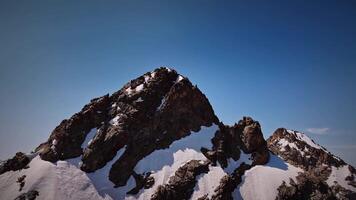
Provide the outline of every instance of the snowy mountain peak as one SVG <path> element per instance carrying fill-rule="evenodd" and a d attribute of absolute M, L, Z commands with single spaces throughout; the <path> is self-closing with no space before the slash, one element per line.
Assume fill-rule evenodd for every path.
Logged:
<path fill-rule="evenodd" d="M 344 199 L 355 198 L 356 184 L 354 177 L 356 171 L 352 166 L 347 164 L 341 159 L 333 155 L 324 148 L 316 143 L 305 134 L 297 131 L 288 130 L 284 128 L 278 128 L 267 141 L 269 150 L 287 162 L 295 166 L 304 170 L 304 172 L 299 174 L 296 180 L 292 180 L 279 187 L 279 194 L 278 198 L 283 199 L 308 199 L 315 195 L 320 199 L 326 199 L 331 198 Z M 310 193 L 303 193 L 303 191 L 308 189 Z M 330 181 L 337 179 L 339 181 Z M 329 188 L 326 191 L 325 188 Z"/>
<path fill-rule="evenodd" d="M 275 131 L 271 137 L 267 140 L 269 149 L 270 149 L 275 153 L 283 157 L 284 159 L 294 163 L 296 165 L 306 168 L 313 167 L 324 164 L 327 165 L 332 165 L 337 167 L 345 164 L 345 162 L 333 155 L 329 152 L 323 147 L 316 143 L 309 137 L 305 134 L 297 131 L 289 130 L 282 128 L 280 128 Z"/>
<path fill-rule="evenodd" d="M 356 193 L 355 169 L 330 153 L 303 133 L 280 128 L 266 141 L 263 136 L 261 124 L 250 117 L 244 117 L 232 126 L 224 125 L 216 116 L 213 109 L 205 95 L 185 77 L 177 73 L 173 68 L 161 67 L 130 81 L 115 93 L 93 99 L 71 118 L 63 120 L 52 132 L 47 141 L 38 146 L 33 154 L 18 153 L 12 158 L 0 163 L 0 200 L 17 199 L 45 200 L 50 199 L 89 199 L 96 200 L 131 199 L 178 200 L 185 199 L 214 200 L 237 199 L 265 200 L 284 199 L 353 199 Z"/>

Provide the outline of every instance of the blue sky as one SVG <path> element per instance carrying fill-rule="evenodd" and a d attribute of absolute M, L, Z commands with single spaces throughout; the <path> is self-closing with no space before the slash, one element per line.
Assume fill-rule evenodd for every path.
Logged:
<path fill-rule="evenodd" d="M 0 159 L 4 159 L 18 151 L 29 151 L 45 140 L 59 122 L 77 112 L 92 98 L 118 90 L 128 81 L 159 66 L 169 66 L 186 76 L 206 94 L 220 120 L 231 125 L 245 115 L 251 116 L 261 123 L 266 138 L 277 128 L 285 127 L 306 132 L 319 143 L 355 166 L 356 157 L 353 153 L 356 149 L 356 91 L 356 1 L 224 1 L 111 1 L 0 1 L 0 110 Z"/>

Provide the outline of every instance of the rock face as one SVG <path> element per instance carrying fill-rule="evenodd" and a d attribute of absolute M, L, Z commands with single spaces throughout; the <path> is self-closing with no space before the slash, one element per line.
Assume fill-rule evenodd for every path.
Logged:
<path fill-rule="evenodd" d="M 203 162 L 196 160 L 191 160 L 178 169 L 175 173 L 175 175 L 170 178 L 168 184 L 159 186 L 155 193 L 153 194 L 151 199 L 154 200 L 170 199 L 172 200 L 189 199 L 193 192 L 194 187 L 196 183 L 196 177 L 201 174 L 209 172 L 209 166 L 210 162 Z"/>
<path fill-rule="evenodd" d="M 273 134 L 267 141 L 268 143 L 268 148 L 274 153 L 280 156 L 285 160 L 295 165 L 307 170 L 311 168 L 314 168 L 323 164 L 338 167 L 347 163 L 338 158 L 333 155 L 324 148 L 316 144 L 310 139 L 305 137 L 302 133 L 295 131 L 288 130 L 283 128 L 278 128 Z"/>
<path fill-rule="evenodd" d="M 17 200 L 35 200 L 38 195 L 39 197 L 39 192 L 35 190 L 31 190 L 31 191 L 24 193 L 20 195 L 16 198 L 14 199 Z"/>
<path fill-rule="evenodd" d="M 64 120 L 52 133 L 47 142 L 41 145 L 37 149 L 42 159 L 53 162 L 83 155 L 81 169 L 87 172 L 92 172 L 104 166 L 108 161 L 112 160 L 119 150 L 125 148 L 122 156 L 113 164 L 108 178 L 118 186 L 125 185 L 138 161 L 158 149 L 167 148 L 172 142 L 190 134 L 190 131 L 198 131 L 201 126 L 208 126 L 219 122 L 208 100 L 203 93 L 186 78 L 180 75 L 176 71 L 166 68 L 160 68 L 127 83 L 122 89 L 110 96 L 108 95 L 94 99 L 79 112 L 68 120 Z M 98 130 L 94 138 L 86 148 L 82 150 L 82 144 L 90 130 L 95 128 Z"/>
<path fill-rule="evenodd" d="M 9 171 L 13 171 L 20 170 L 26 167 L 30 161 L 30 160 L 24 153 L 20 152 L 18 152 L 14 157 L 5 161 L 4 162 L 4 163 L 0 165 L 0 174 L 2 174 Z"/>
<path fill-rule="evenodd" d="M 220 124 L 219 129 L 212 140 L 213 146 L 212 151 L 205 148 L 201 150 L 205 156 L 215 164 L 218 161 L 223 168 L 227 167 L 227 161 L 230 157 L 235 160 L 239 160 L 241 150 L 245 153 L 252 153 L 253 165 L 260 164 L 262 165 L 268 162 L 269 155 L 266 143 L 263 136 L 259 122 L 255 121 L 250 117 L 242 117 L 244 118 L 232 127 Z"/>
<path fill-rule="evenodd" d="M 302 133 L 296 131 L 288 130 L 284 128 L 278 128 L 267 141 L 269 149 L 275 154 L 279 156 L 289 163 L 304 169 L 304 172 L 299 174 L 296 178 L 296 182 L 291 178 L 287 186 L 285 182 L 278 188 L 278 194 L 277 199 L 351 199 L 355 198 L 356 193 L 345 188 L 336 183 L 333 186 L 327 183 L 329 178 L 333 172 L 331 171 L 347 165 L 349 175 L 349 176 L 343 178 L 351 187 L 354 183 L 355 169 L 350 165 L 348 165 L 341 159 L 333 155 L 323 147 L 319 145 Z"/>

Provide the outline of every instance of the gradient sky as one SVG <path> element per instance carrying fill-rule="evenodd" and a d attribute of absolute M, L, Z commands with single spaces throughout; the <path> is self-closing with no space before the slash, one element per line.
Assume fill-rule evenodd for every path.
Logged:
<path fill-rule="evenodd" d="M 186 76 L 206 94 L 220 120 L 231 125 L 245 115 L 251 116 L 261 123 L 266 138 L 277 128 L 284 127 L 305 132 L 319 143 L 348 162 L 356 166 L 356 89 L 356 1 L 250 1 L 246 2 L 210 1 L 87 1 L 32 1 L 0 0 L 0 9 L 0 159 L 5 159 L 19 151 L 28 152 L 46 139 L 60 121 L 79 111 L 92 98 L 116 91 L 130 80 L 159 66 L 169 66 Z"/>

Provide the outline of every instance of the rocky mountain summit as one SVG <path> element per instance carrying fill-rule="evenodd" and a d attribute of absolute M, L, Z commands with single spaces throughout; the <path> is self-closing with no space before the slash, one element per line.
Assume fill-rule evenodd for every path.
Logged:
<path fill-rule="evenodd" d="M 302 133 L 281 128 L 276 130 L 271 137 L 265 140 L 262 131 L 261 124 L 250 117 L 244 117 L 232 126 L 220 122 L 206 96 L 186 78 L 172 69 L 161 67 L 145 74 L 129 82 L 118 91 L 92 100 L 69 119 L 63 120 L 52 132 L 47 141 L 41 144 L 30 154 L 18 153 L 12 158 L 0 163 L 0 199 L 152 199 L 156 200 L 171 199 L 198 199 L 202 200 L 215 199 L 355 199 L 356 186 L 354 177 L 356 172 L 354 168 L 329 152 Z"/>

